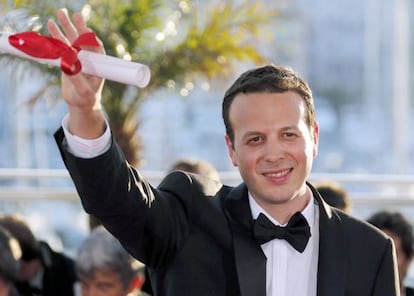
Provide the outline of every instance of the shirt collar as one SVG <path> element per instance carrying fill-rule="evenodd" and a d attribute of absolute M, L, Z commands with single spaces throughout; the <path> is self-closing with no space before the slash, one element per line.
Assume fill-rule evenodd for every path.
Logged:
<path fill-rule="evenodd" d="M 310 199 L 308 203 L 304 209 L 301 212 L 307 221 L 310 226 L 312 227 L 315 217 L 315 200 L 312 191 L 310 191 Z M 265 210 L 260 207 L 254 199 L 249 192 L 249 195 L 248 193 L 250 207 L 253 219 L 257 219 L 258 215 L 262 213 L 268 217 L 275 225 L 281 225 L 280 223 L 268 214 Z"/>

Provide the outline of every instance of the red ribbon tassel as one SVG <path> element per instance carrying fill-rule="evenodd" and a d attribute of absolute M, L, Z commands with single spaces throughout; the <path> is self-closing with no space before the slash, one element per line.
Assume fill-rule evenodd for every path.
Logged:
<path fill-rule="evenodd" d="M 51 37 L 43 36 L 35 32 L 24 32 L 15 34 L 9 36 L 9 43 L 16 48 L 24 53 L 36 58 L 53 59 L 61 58 L 61 68 L 63 72 L 69 75 L 74 75 L 80 72 L 82 67 L 78 57 L 78 53 L 81 49 L 81 46 L 91 46 L 98 47 L 99 45 L 96 36 L 93 32 L 88 32 L 80 35 L 71 46 L 59 40 Z"/>

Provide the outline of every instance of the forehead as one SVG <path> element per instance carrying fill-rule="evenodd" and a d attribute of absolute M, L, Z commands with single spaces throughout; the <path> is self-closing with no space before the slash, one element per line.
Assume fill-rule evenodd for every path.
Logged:
<path fill-rule="evenodd" d="M 84 280 L 90 282 L 98 282 L 117 283 L 115 284 L 121 283 L 121 280 L 119 276 L 116 272 L 109 269 L 99 269 L 94 271 L 91 277 L 85 277 L 79 276 Z"/>
<path fill-rule="evenodd" d="M 245 122 L 249 118 L 250 120 L 259 121 L 266 119 L 278 120 L 289 117 L 302 117 L 305 113 L 305 103 L 303 98 L 297 93 L 293 91 L 287 91 L 285 92 L 270 92 L 248 93 L 247 94 L 241 93 L 235 96 L 229 111 L 229 116 L 232 121 L 239 119 Z"/>

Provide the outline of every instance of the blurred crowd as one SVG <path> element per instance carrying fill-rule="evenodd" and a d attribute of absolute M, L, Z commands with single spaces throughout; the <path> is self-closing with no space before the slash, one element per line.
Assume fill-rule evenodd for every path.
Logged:
<path fill-rule="evenodd" d="M 144 281 L 144 272 L 143 265 L 138 261 L 132 258 L 121 245 L 103 226 L 97 225 L 90 233 L 79 248 L 76 258 L 72 258 L 63 252 L 59 252 L 52 249 L 47 242 L 37 239 L 23 217 L 19 215 L 1 215 L 0 220 L 0 296 L 33 296 L 37 295 L 84 296 L 100 295 L 117 296 L 135 296 L 142 295 L 140 289 Z"/>

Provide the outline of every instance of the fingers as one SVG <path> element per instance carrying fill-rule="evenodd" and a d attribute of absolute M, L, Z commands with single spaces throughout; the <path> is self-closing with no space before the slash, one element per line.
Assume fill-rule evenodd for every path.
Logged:
<path fill-rule="evenodd" d="M 65 43 L 69 43 L 69 42 L 65 36 L 61 31 L 58 26 L 53 20 L 49 20 L 47 23 L 47 27 L 49 32 L 52 37 L 60 40 Z"/>
<path fill-rule="evenodd" d="M 85 21 L 81 13 L 77 12 L 73 14 L 73 19 L 74 25 L 77 29 L 78 33 L 81 34 L 92 31 L 86 25 Z"/>
<path fill-rule="evenodd" d="M 81 13 L 78 12 L 73 14 L 73 23 L 71 20 L 66 9 L 59 9 L 56 14 L 58 20 L 62 30 L 59 27 L 52 19 L 48 21 L 47 25 L 49 32 L 53 37 L 58 39 L 66 43 L 72 44 L 80 34 L 92 31 L 86 26 L 86 24 Z"/>
<path fill-rule="evenodd" d="M 79 12 L 74 13 L 72 17 L 73 23 L 71 20 L 66 9 L 59 9 L 56 14 L 57 14 L 57 18 L 61 26 L 62 30 L 56 22 L 51 19 L 47 22 L 47 27 L 49 32 L 52 37 L 58 39 L 67 44 L 73 44 L 77 37 L 82 34 L 88 32 L 92 32 L 92 30 L 87 26 L 83 17 L 81 13 Z M 97 39 L 99 43 L 99 47 L 85 47 L 85 49 L 95 52 L 101 53 L 105 53 L 101 40 Z"/>
<path fill-rule="evenodd" d="M 69 17 L 68 13 L 66 9 L 59 9 L 56 14 L 59 22 L 63 31 L 67 38 L 70 43 L 73 43 L 79 35 L 79 33 L 77 29 L 73 24 Z"/>

